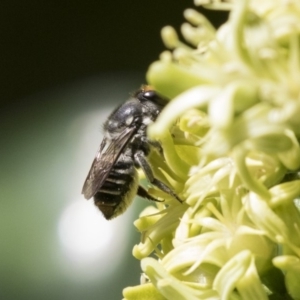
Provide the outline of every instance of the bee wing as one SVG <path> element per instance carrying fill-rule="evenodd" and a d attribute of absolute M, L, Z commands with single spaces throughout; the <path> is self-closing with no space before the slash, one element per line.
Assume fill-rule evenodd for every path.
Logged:
<path fill-rule="evenodd" d="M 132 137 L 135 131 L 136 127 L 132 127 L 130 128 L 126 128 L 120 135 L 115 138 L 110 139 L 106 137 L 103 139 L 94 159 L 92 165 L 85 181 L 82 189 L 82 193 L 87 200 L 93 197 L 103 184 L 109 174 L 110 171 L 114 165 L 121 153 Z"/>

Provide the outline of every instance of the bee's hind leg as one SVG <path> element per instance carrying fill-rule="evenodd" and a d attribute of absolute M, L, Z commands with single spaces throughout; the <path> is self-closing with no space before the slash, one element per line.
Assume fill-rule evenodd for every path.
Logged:
<path fill-rule="evenodd" d="M 159 202 L 164 202 L 164 200 L 159 200 L 153 197 L 149 194 L 147 190 L 146 191 L 143 187 L 139 186 L 138 188 L 137 195 L 143 198 L 145 198 L 152 201 Z"/>
<path fill-rule="evenodd" d="M 182 204 L 183 202 L 177 195 L 174 191 L 161 181 L 154 177 L 153 171 L 152 171 L 151 167 L 147 161 L 143 152 L 144 151 L 137 151 L 134 156 L 135 161 L 142 169 L 147 178 L 150 182 L 152 184 L 157 187 L 164 192 L 172 196 L 178 201 Z"/>

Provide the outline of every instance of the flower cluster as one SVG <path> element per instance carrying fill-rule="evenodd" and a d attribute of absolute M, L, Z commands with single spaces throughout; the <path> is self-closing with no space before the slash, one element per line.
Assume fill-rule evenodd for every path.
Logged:
<path fill-rule="evenodd" d="M 135 225 L 142 234 L 141 242 L 133 248 L 133 255 L 141 260 L 142 282 L 140 286 L 126 288 L 123 293 L 126 299 L 183 299 L 236 300 L 291 299 L 300 299 L 300 177 L 298 171 L 300 167 L 300 20 L 300 2 L 296 0 L 241 0 L 213 1 L 195 0 L 195 5 L 205 5 L 209 8 L 231 9 L 228 21 L 216 30 L 203 15 L 192 9 L 185 10 L 184 15 L 188 22 L 182 25 L 181 32 L 187 43 L 180 41 L 174 29 L 168 26 L 162 30 L 163 41 L 170 50 L 161 54 L 160 60 L 151 65 L 147 74 L 148 81 L 158 92 L 172 99 L 154 124 L 149 127 L 149 136 L 162 144 L 165 161 L 161 161 L 157 152 L 151 155 L 152 164 L 157 167 L 155 175 L 172 187 L 184 201 L 184 205 L 155 189 L 152 194 L 164 198 L 165 202 L 149 207 L 142 212 Z"/>

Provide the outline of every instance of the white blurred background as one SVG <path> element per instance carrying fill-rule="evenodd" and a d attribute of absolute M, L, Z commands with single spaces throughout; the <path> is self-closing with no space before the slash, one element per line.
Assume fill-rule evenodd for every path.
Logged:
<path fill-rule="evenodd" d="M 0 232 L 1 241 L 0 250 L 0 299 L 120 299 L 122 290 L 125 286 L 138 284 L 140 275 L 139 262 L 132 257 L 131 250 L 134 244 L 139 242 L 139 236 L 132 223 L 138 217 L 138 213 L 147 202 L 138 198 L 125 214 L 108 222 L 94 205 L 92 200 L 86 201 L 80 193 L 84 181 L 102 137 L 102 125 L 113 108 L 127 99 L 130 91 L 134 91 L 138 87 L 142 77 L 137 74 L 115 74 L 111 76 L 99 76 L 26 98 L 18 107 L 13 107 L 11 111 L 1 112 L 1 156 L 2 160 L 0 173 L 1 187 Z"/>

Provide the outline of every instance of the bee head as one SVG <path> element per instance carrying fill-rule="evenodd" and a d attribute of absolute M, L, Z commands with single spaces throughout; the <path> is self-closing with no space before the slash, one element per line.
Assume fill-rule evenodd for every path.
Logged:
<path fill-rule="evenodd" d="M 149 101 L 161 107 L 164 107 L 168 102 L 168 100 L 159 94 L 150 86 L 143 86 L 142 89 L 136 92 L 135 97 L 142 103 L 148 101 Z"/>

